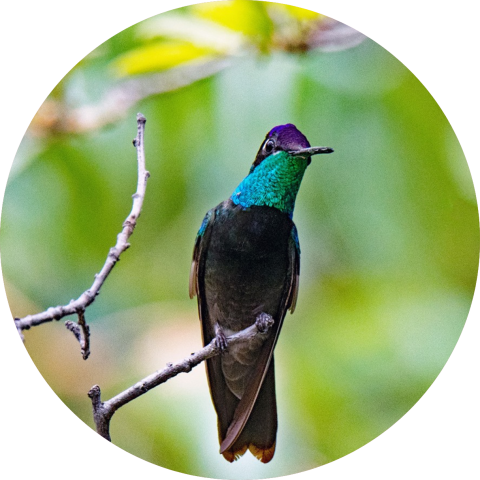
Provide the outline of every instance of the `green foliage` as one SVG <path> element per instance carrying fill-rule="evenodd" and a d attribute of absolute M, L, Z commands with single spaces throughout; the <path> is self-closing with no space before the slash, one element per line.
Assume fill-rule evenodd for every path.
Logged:
<path fill-rule="evenodd" d="M 206 211 L 230 195 L 246 174 L 265 133 L 275 125 L 292 122 L 315 144 L 333 146 L 335 154 L 314 157 L 301 186 L 295 214 L 302 250 L 300 293 L 294 317 L 287 316 L 276 352 L 277 394 L 279 401 L 279 438 L 275 460 L 265 467 L 246 455 L 241 464 L 228 465 L 218 453 L 215 418 L 202 368 L 175 379 L 117 412 L 112 421 L 113 442 L 142 458 L 185 473 L 216 478 L 263 478 L 289 474 L 330 462 L 366 444 L 402 417 L 428 389 L 451 354 L 468 314 L 477 276 L 479 248 L 478 210 L 471 177 L 457 137 L 433 98 L 405 66 L 369 39 L 357 47 L 326 54 L 312 48 L 298 56 L 279 39 L 287 24 L 300 28 L 328 19 L 275 4 L 236 1 L 203 4 L 155 17 L 125 30 L 99 47 L 73 69 L 49 97 L 67 116 L 39 114 L 27 133 L 11 173 L 4 202 L 1 233 L 2 263 L 11 310 L 17 317 L 69 301 L 90 286 L 129 211 L 136 184 L 136 162 L 131 140 L 135 134 L 135 111 L 141 111 L 147 117 L 146 144 L 147 169 L 151 172 L 143 212 L 128 249 L 86 314 L 92 330 L 92 358 L 83 363 L 74 337 L 57 325 L 41 326 L 26 334 L 26 347 L 47 381 L 71 409 L 91 426 L 92 420 L 86 392 L 97 382 L 107 399 L 168 362 L 180 359 L 201 346 L 195 302 L 188 299 L 188 277 L 194 238 Z M 217 74 L 166 93 L 142 97 L 126 117 L 90 130 L 68 114 L 78 108 L 99 104 L 107 93 L 124 81 L 134 81 L 147 72 L 176 69 L 193 60 L 199 63 L 206 56 L 231 57 L 231 65 Z M 124 80 L 112 66 L 121 66 Z"/>

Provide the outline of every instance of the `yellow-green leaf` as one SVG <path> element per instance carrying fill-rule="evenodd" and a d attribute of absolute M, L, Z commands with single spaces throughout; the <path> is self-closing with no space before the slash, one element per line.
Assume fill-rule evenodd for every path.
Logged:
<path fill-rule="evenodd" d="M 187 42 L 156 42 L 158 43 L 149 44 L 127 52 L 121 55 L 114 60 L 113 65 L 115 72 L 118 76 L 124 76 L 133 75 L 165 70 L 182 64 L 188 62 L 212 55 L 216 53 L 213 49 Z"/>
<path fill-rule="evenodd" d="M 229 1 L 218 1 L 199 4 L 192 6 L 191 10 L 200 17 L 213 21 L 234 31 L 240 32 L 254 40 L 255 42 L 265 46 L 271 36 L 273 29 L 273 23 L 269 16 L 264 2 L 260 2 L 245 0 L 231 0 Z"/>
<path fill-rule="evenodd" d="M 139 24 L 137 32 L 139 38 L 149 41 L 161 38 L 173 41 L 189 42 L 198 46 L 211 48 L 223 54 L 233 54 L 239 50 L 243 43 L 243 38 L 241 34 L 226 27 L 195 15 L 187 15 L 178 13 L 174 11 L 151 18 Z"/>
<path fill-rule="evenodd" d="M 290 16 L 295 18 L 299 20 L 313 20 L 321 18 L 325 16 L 313 11 L 294 6 L 275 3 L 271 3 L 272 8 L 281 9 L 287 12 Z"/>

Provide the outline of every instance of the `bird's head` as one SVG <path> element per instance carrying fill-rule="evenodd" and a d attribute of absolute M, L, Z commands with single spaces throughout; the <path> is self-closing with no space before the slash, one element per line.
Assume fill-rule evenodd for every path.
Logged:
<path fill-rule="evenodd" d="M 261 145 L 251 169 L 252 172 L 263 160 L 280 151 L 286 152 L 292 157 L 298 157 L 307 159 L 307 165 L 310 164 L 312 155 L 327 153 L 332 153 L 334 149 L 327 147 L 312 147 L 306 137 L 292 124 L 278 125 L 268 132 L 264 140 Z"/>

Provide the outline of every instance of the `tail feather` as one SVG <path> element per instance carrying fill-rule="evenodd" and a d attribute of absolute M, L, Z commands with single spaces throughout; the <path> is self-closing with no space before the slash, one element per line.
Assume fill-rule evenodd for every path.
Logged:
<path fill-rule="evenodd" d="M 277 418 L 275 390 L 274 367 L 272 358 L 270 365 L 250 416 L 243 430 L 233 445 L 227 450 L 221 452 L 225 459 L 232 462 L 239 458 L 249 449 L 252 454 L 263 463 L 268 463 L 273 457 L 275 451 L 275 447 L 277 427 Z M 220 444 L 224 439 L 220 438 Z"/>
<path fill-rule="evenodd" d="M 252 444 L 250 444 L 249 449 L 252 454 L 259 460 L 263 463 L 267 463 L 273 458 L 275 450 L 275 442 L 272 446 L 266 449 L 262 449 L 257 447 Z"/>

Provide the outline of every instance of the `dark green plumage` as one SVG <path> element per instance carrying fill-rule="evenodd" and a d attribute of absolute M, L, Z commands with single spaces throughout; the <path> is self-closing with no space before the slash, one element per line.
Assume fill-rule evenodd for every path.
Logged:
<path fill-rule="evenodd" d="M 248 449 L 263 462 L 269 462 L 274 455 L 277 426 L 273 356 L 273 352 L 287 309 L 293 311 L 297 297 L 300 262 L 300 252 L 297 233 L 292 218 L 294 203 L 303 174 L 313 154 L 333 151 L 322 147 L 311 148 L 306 138 L 292 124 L 274 127 L 265 138 L 249 174 L 229 199 L 208 212 L 197 235 L 190 279 L 190 297 L 197 295 L 204 345 L 217 336 L 221 338 L 252 325 L 260 313 L 264 312 L 272 316 L 275 322 L 266 341 L 259 339 L 230 349 L 207 361 L 207 371 L 212 398 L 218 417 L 218 430 L 222 454 L 229 461 L 235 460 Z"/>

